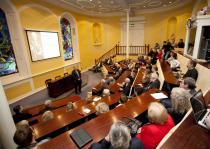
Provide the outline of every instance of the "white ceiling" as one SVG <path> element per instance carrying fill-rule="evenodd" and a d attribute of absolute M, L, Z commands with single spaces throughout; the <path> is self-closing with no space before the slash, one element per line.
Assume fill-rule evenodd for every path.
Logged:
<path fill-rule="evenodd" d="M 71 10 L 82 14 L 94 16 L 117 16 L 125 14 L 126 10 L 130 8 L 132 14 L 141 13 L 158 12 L 176 8 L 180 7 L 193 2 L 195 0 L 43 0 L 45 1 Z"/>

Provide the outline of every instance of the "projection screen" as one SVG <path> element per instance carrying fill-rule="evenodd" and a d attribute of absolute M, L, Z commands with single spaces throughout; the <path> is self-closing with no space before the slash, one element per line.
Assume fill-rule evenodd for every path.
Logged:
<path fill-rule="evenodd" d="M 32 30 L 26 30 L 29 46 L 31 57 L 31 58 L 33 62 L 42 60 L 52 58 L 61 56 L 60 55 L 59 45 L 58 38 L 58 33 L 56 32 L 37 31 Z"/>

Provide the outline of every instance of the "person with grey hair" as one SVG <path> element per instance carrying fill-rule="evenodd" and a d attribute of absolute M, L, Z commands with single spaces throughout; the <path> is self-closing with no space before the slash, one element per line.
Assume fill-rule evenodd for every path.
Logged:
<path fill-rule="evenodd" d="M 194 95 L 192 94 L 196 93 L 196 83 L 194 79 L 190 77 L 188 77 L 184 78 L 182 81 L 181 79 L 180 86 L 180 87 L 185 89 L 188 90 L 191 95 Z"/>
<path fill-rule="evenodd" d="M 120 91 L 121 91 L 127 96 L 129 96 L 131 85 L 132 85 L 130 79 L 129 78 L 125 78 L 125 80 L 122 84 L 118 84 L 120 87 Z"/>
<path fill-rule="evenodd" d="M 52 104 L 52 101 L 50 100 L 46 100 L 44 104 L 44 108 L 39 112 L 39 114 L 43 114 L 44 112 L 54 110 L 55 109 Z"/>
<path fill-rule="evenodd" d="M 160 87 L 160 82 L 158 78 L 158 74 L 156 73 L 152 73 L 150 77 L 150 82 L 147 88 L 150 89 L 154 88 L 159 89 Z"/>
<path fill-rule="evenodd" d="M 93 149 L 143 149 L 144 147 L 144 146 L 140 140 L 136 138 L 131 138 L 130 131 L 128 127 L 122 122 L 117 122 L 113 124 L 112 125 L 108 135 L 102 140 L 100 144 L 98 143 L 96 143 L 92 144 L 90 148 Z"/>
<path fill-rule="evenodd" d="M 43 123 L 44 122 L 50 120 L 54 118 L 54 115 L 52 111 L 47 111 L 43 113 L 42 118 Z"/>
<path fill-rule="evenodd" d="M 101 102 L 97 104 L 96 107 L 96 115 L 99 115 L 105 113 L 109 111 L 109 105 L 104 102 Z"/>
<path fill-rule="evenodd" d="M 190 108 L 191 107 L 189 99 L 191 97 L 190 93 L 186 90 L 182 88 L 178 87 L 174 88 L 173 87 L 171 94 L 171 108 L 167 108 L 167 110 L 170 114 L 174 120 L 175 124 L 178 124 L 182 119 Z"/>

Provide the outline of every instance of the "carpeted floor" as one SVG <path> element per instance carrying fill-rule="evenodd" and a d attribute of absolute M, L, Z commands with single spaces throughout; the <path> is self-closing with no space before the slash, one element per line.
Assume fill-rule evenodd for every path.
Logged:
<path fill-rule="evenodd" d="M 51 98 L 49 97 L 46 89 L 45 89 L 41 91 L 23 99 L 14 103 L 10 105 L 10 109 L 14 109 L 12 108 L 17 105 L 21 105 L 25 107 L 29 107 L 40 104 L 43 104 L 45 100 L 49 99 L 54 100 L 60 99 L 71 95 L 75 95 L 74 89 L 68 92 L 67 92 L 56 98 Z M 83 87 L 82 88 L 82 92 L 77 96 L 81 96 L 82 99 L 85 99 L 88 91 L 91 91 L 92 87 L 96 85 L 102 78 L 102 74 L 100 73 L 94 73 L 91 71 L 87 71 L 83 73 L 82 74 L 83 83 L 87 84 Z"/>

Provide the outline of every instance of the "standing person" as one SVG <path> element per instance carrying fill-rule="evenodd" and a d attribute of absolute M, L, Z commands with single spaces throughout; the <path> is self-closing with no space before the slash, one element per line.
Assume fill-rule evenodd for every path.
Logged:
<path fill-rule="evenodd" d="M 81 71 L 75 67 L 73 67 L 72 74 L 74 80 L 75 92 L 77 95 L 79 91 L 80 94 L 81 92 L 81 88 L 82 80 L 81 75 Z"/>

